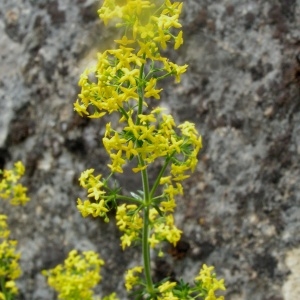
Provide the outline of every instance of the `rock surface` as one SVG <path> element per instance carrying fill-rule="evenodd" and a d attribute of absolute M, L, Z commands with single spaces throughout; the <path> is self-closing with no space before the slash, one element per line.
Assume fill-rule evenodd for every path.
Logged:
<path fill-rule="evenodd" d="M 185 196 L 179 200 L 177 215 L 178 226 L 184 231 L 182 257 L 179 261 L 169 256 L 155 263 L 155 277 L 173 274 L 178 278 L 182 276 L 188 280 L 194 277 L 202 263 L 213 264 L 218 275 L 225 278 L 227 286 L 226 300 L 290 300 L 299 297 L 300 224 L 300 91 L 300 66 L 295 57 L 300 51 L 300 0 L 259 1 L 255 0 L 185 0 L 183 19 L 185 43 L 178 53 L 170 52 L 170 57 L 178 63 L 188 63 L 190 67 L 179 86 L 170 81 L 165 83 L 163 99 L 178 121 L 188 120 L 196 123 L 204 138 L 204 148 L 199 158 L 200 162 L 195 174 L 186 182 Z M 122 299 L 126 299 L 123 286 L 123 274 L 126 268 L 139 260 L 138 249 L 122 252 L 119 245 L 119 233 L 112 221 L 107 225 L 99 220 L 83 219 L 76 210 L 76 199 L 84 194 L 76 182 L 81 171 L 91 167 L 106 175 L 107 158 L 101 142 L 105 120 L 99 121 L 82 119 L 74 113 L 72 105 L 78 92 L 77 81 L 84 68 L 95 60 L 96 53 L 111 46 L 114 31 L 103 26 L 96 13 L 99 2 L 87 0 L 24 0 L 0 1 L 0 113 L 0 167 L 10 167 L 13 161 L 21 159 L 27 167 L 25 182 L 29 189 L 31 200 L 27 206 L 13 209 L 1 204 L 1 212 L 8 213 L 14 239 L 18 239 L 23 273 L 19 282 L 20 294 L 18 299 L 43 300 L 56 299 L 54 292 L 47 286 L 40 270 L 53 267 L 63 260 L 71 249 L 99 251 L 106 263 L 103 273 L 103 281 L 97 292 L 104 294 L 116 290 Z M 134 178 L 118 178 L 128 189 L 136 186 Z"/>

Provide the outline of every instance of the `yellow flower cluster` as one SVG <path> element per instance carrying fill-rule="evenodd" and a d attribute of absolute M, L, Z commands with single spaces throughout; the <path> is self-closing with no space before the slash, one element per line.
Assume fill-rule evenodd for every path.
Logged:
<path fill-rule="evenodd" d="M 0 215 L 0 299 L 12 299 L 12 295 L 16 295 L 18 291 L 15 281 L 21 274 L 21 270 L 19 264 L 20 254 L 16 253 L 16 249 L 17 241 L 9 239 L 10 232 L 7 225 L 7 215 Z M 10 170 L 5 169 L 0 171 L 0 198 L 5 200 L 9 199 L 9 203 L 12 205 L 25 205 L 29 200 L 26 194 L 27 188 L 20 184 L 18 182 L 24 174 L 25 168 L 21 161 L 19 161 L 14 164 L 14 168 Z"/>
<path fill-rule="evenodd" d="M 173 215 L 169 214 L 170 215 L 159 216 L 157 212 L 152 209 L 150 213 L 151 215 L 151 213 L 158 216 L 152 221 L 150 216 L 150 221 L 151 219 L 152 223 L 150 228 L 153 227 L 153 230 L 151 235 L 148 239 L 151 248 L 155 248 L 157 244 L 158 244 L 162 241 L 167 241 L 174 245 L 175 246 L 180 239 L 182 231 L 177 228 L 174 223 L 174 219 Z"/>
<path fill-rule="evenodd" d="M 134 286 L 139 284 L 140 282 L 140 276 L 137 274 L 141 274 L 143 270 L 143 267 L 141 266 L 137 266 L 128 270 L 127 271 L 125 275 L 125 286 L 127 290 L 128 291 L 132 290 Z"/>
<path fill-rule="evenodd" d="M 15 281 L 21 274 L 21 270 L 18 263 L 21 255 L 16 253 L 16 249 L 17 241 L 8 239 L 10 232 L 9 232 L 6 220 L 8 218 L 4 215 L 0 215 L 0 299 L 11 299 L 7 297 L 11 297 L 19 292 L 18 291 Z"/>
<path fill-rule="evenodd" d="M 159 289 L 160 296 L 158 296 L 158 300 L 181 300 L 173 294 L 172 289 L 176 286 L 176 282 L 174 282 L 166 281 L 158 286 L 158 291 Z"/>
<path fill-rule="evenodd" d="M 25 168 L 21 161 L 19 161 L 14 164 L 14 168 L 11 170 L 0 170 L 0 174 L 1 178 L 0 183 L 0 198 L 5 199 L 10 199 L 10 204 L 15 205 L 22 205 L 26 204 L 29 200 L 29 199 L 26 194 L 27 190 L 27 188 L 22 185 L 17 183 L 23 175 L 25 171 Z"/>
<path fill-rule="evenodd" d="M 176 206 L 174 197 L 179 194 L 183 194 L 183 190 L 182 186 L 179 182 L 190 176 L 185 173 L 188 171 L 193 171 L 197 162 L 197 154 L 202 146 L 201 138 L 197 133 L 194 124 L 186 122 L 179 126 L 182 135 L 178 136 L 174 128 L 175 124 L 172 115 L 159 115 L 161 109 L 157 108 L 148 115 L 139 114 L 140 125 L 135 125 L 130 117 L 128 120 L 128 124 L 120 134 L 112 129 L 109 123 L 106 127 L 106 135 L 103 140 L 105 147 L 111 158 L 112 162 L 109 166 L 113 172 L 123 172 L 122 167 L 126 161 L 135 157 L 141 157 L 144 163 L 132 169 L 136 172 L 146 169 L 149 164 L 159 157 L 172 161 L 170 169 L 170 176 L 160 178 L 159 184 L 164 185 L 162 198 L 165 200 L 159 203 L 159 207 L 164 216 L 152 220 L 153 233 L 149 239 L 151 247 L 155 247 L 160 241 L 167 240 L 175 245 L 180 238 L 181 231 L 176 228 L 172 215 L 165 215 L 172 212 Z M 108 207 L 107 202 L 110 196 L 106 196 L 105 184 L 101 179 L 101 175 L 93 176 L 94 169 L 90 169 L 83 172 L 79 179 L 80 185 L 86 189 L 89 197 L 96 201 L 84 200 L 78 198 L 77 207 L 83 216 L 93 215 L 95 217 L 100 216 L 107 220 Z M 121 239 L 122 248 L 124 249 L 134 241 L 140 239 L 140 231 L 143 225 L 143 221 L 138 213 L 136 205 L 127 205 L 123 204 L 117 208 L 117 224 L 124 233 Z M 157 211 L 152 208 L 152 216 Z"/>
<path fill-rule="evenodd" d="M 140 101 L 141 95 L 141 91 L 144 90 L 143 98 L 148 98 L 153 97 L 159 100 L 162 89 L 157 89 L 156 85 L 159 80 L 171 75 L 175 76 L 176 82 L 180 82 L 180 75 L 186 71 L 187 65 L 180 66 L 169 61 L 166 57 L 162 57 L 160 53 L 160 47 L 165 49 L 170 41 L 174 40 L 174 48 L 177 49 L 183 42 L 181 30 L 176 37 L 171 32 L 173 28 L 180 28 L 181 24 L 177 21 L 182 8 L 182 3 L 177 2 L 173 3 L 167 0 L 163 4 L 160 0 L 152 1 L 147 1 L 127 0 L 123 1 L 113 0 L 105 0 L 99 11 L 99 16 L 103 19 L 105 24 L 110 20 L 116 18 L 121 19 L 121 23 L 117 25 L 124 28 L 124 36 L 120 39 L 114 41 L 120 46 L 116 49 L 110 50 L 98 54 L 98 63 L 95 68 L 87 69 L 80 77 L 79 84 L 81 91 L 77 100 L 74 105 L 74 109 L 82 116 L 87 115 L 91 118 L 99 118 L 107 113 L 111 113 L 115 111 L 122 111 L 130 101 Z M 96 79 L 95 81 L 91 80 L 89 76 L 90 72 L 94 74 Z M 148 74 L 144 74 L 145 66 L 149 66 Z M 146 107 L 146 102 L 143 102 Z"/>
<path fill-rule="evenodd" d="M 178 20 L 180 14 L 182 9 L 182 3 L 178 2 L 173 3 L 169 0 L 164 1 L 124 0 L 105 0 L 102 7 L 98 11 L 100 18 L 104 21 L 105 25 L 112 19 L 121 20 L 121 23 L 116 24 L 117 27 L 125 27 L 128 34 L 133 40 L 129 40 L 125 36 L 118 42 L 126 45 L 131 44 L 136 40 L 140 42 L 148 43 L 146 48 L 150 49 L 148 51 L 154 50 L 154 55 L 159 44 L 165 50 L 167 42 L 173 39 L 175 42 L 174 48 L 176 49 L 183 43 L 181 30 L 176 37 L 170 32 L 171 28 L 181 28 L 182 26 Z"/>
<path fill-rule="evenodd" d="M 127 291 L 131 291 L 134 287 L 140 285 L 142 281 L 141 280 L 141 274 L 143 270 L 143 266 L 137 266 L 127 270 L 127 271 L 125 275 L 125 286 Z M 159 295 L 156 299 L 159 300 L 179 300 L 179 298 L 173 295 L 172 289 L 176 286 L 176 282 L 165 281 L 158 286 L 156 290 Z"/>
<path fill-rule="evenodd" d="M 0 239 L 7 239 L 10 234 L 10 232 L 7 225 L 7 216 L 1 214 L 0 217 Z"/>
<path fill-rule="evenodd" d="M 214 269 L 213 265 L 209 267 L 205 264 L 204 264 L 201 269 L 198 276 L 195 279 L 196 284 L 198 284 L 201 290 L 205 292 L 203 296 L 205 296 L 204 300 L 224 300 L 224 296 L 217 297 L 214 293 L 218 290 L 225 290 L 224 279 L 218 280 L 216 279 L 216 275 L 212 272 Z"/>
<path fill-rule="evenodd" d="M 108 221 L 107 213 L 109 209 L 106 207 L 105 198 L 104 184 L 101 180 L 101 175 L 95 176 L 93 174 L 95 169 L 88 169 L 82 173 L 79 179 L 80 185 L 87 190 L 88 195 L 87 196 L 94 199 L 94 203 L 87 199 L 82 201 L 79 197 L 77 203 L 77 208 L 81 213 L 83 217 L 86 217 L 91 214 L 94 218 L 98 216 L 103 217 L 105 221 Z"/>
<path fill-rule="evenodd" d="M 116 215 L 117 225 L 122 232 L 125 232 L 121 237 L 121 244 L 123 250 L 131 245 L 135 241 L 140 240 L 141 236 L 141 230 L 143 227 L 143 220 L 141 216 L 141 211 L 136 204 L 122 204 L 117 207 L 117 211 Z M 148 239 L 150 247 L 154 248 L 162 241 L 168 241 L 175 246 L 180 239 L 182 231 L 177 228 L 174 223 L 174 218 L 172 214 L 166 215 L 160 215 L 156 209 L 152 208 L 150 210 L 150 222 L 149 227 L 153 230 L 151 235 Z"/>
<path fill-rule="evenodd" d="M 133 241 L 138 240 L 140 237 L 140 232 L 143 226 L 143 219 L 140 217 L 139 212 L 137 205 L 133 204 L 122 204 L 117 207 L 117 211 L 116 215 L 117 225 L 121 231 L 125 233 L 121 236 L 121 243 L 123 251 L 126 247 L 127 247 L 131 245 Z"/>
<path fill-rule="evenodd" d="M 197 132 L 193 123 L 186 122 L 178 126 L 181 132 L 181 136 L 177 134 L 175 121 L 171 115 L 160 114 L 161 109 L 157 108 L 147 115 L 141 114 L 138 115 L 138 124 L 134 123 L 131 111 L 127 115 L 127 120 L 122 132 L 113 131 L 109 123 L 106 129 L 106 133 L 103 139 L 103 143 L 110 156 L 112 163 L 108 165 L 112 172 L 123 173 L 123 166 L 126 162 L 134 157 L 141 157 L 144 163 L 132 169 L 135 173 L 145 169 L 151 163 L 160 157 L 167 158 L 176 157 L 181 155 L 182 160 L 177 159 L 172 161 L 171 172 L 173 181 L 180 181 L 189 177 L 185 172 L 194 170 L 197 163 L 197 155 L 202 146 L 201 136 Z M 177 190 L 171 187 L 165 191 L 173 197 Z M 171 184 L 171 177 L 169 177 L 165 183 Z"/>
<path fill-rule="evenodd" d="M 127 246 L 128 248 L 133 242 L 141 239 L 141 230 L 143 227 L 143 219 L 141 216 L 141 211 L 136 204 L 122 204 L 117 207 L 117 211 L 116 215 L 117 225 L 119 227 L 120 231 L 124 232 L 121 238 L 121 243 L 123 251 Z M 155 208 L 150 209 L 150 223 L 149 225 L 150 229 L 153 229 L 152 233 L 148 240 L 150 247 L 155 248 L 157 244 L 163 241 L 167 240 L 175 246 L 180 239 L 182 231 L 181 231 L 175 226 L 174 221 L 173 215 L 168 215 L 160 216 Z"/>
<path fill-rule="evenodd" d="M 223 279 L 219 280 L 216 279 L 216 275 L 212 272 L 215 267 L 209 267 L 204 264 L 201 269 L 198 276 L 195 279 L 195 286 L 191 287 L 190 285 L 185 283 L 181 280 L 180 282 L 175 282 L 165 281 L 159 284 L 157 288 L 159 292 L 158 300 L 174 300 L 191 299 L 214 300 L 224 300 L 224 296 L 216 296 L 215 293 L 218 290 L 225 290 L 224 281 Z"/>
<path fill-rule="evenodd" d="M 72 250 L 63 264 L 56 266 L 54 269 L 42 272 L 44 276 L 48 277 L 48 284 L 58 292 L 58 298 L 65 300 L 90 300 L 94 299 L 92 289 L 101 281 L 100 268 L 104 263 L 102 259 L 99 258 L 98 254 L 92 251 L 86 251 L 80 254 L 75 250 Z"/>

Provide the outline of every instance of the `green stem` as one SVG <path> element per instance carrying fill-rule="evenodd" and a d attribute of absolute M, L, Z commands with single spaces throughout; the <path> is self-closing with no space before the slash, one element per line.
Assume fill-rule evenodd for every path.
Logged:
<path fill-rule="evenodd" d="M 160 171 L 155 181 L 150 193 L 150 197 L 153 198 L 153 196 L 159 184 L 160 180 L 164 173 L 166 169 L 174 154 L 171 155 L 171 156 L 166 159 L 164 165 Z"/>
<path fill-rule="evenodd" d="M 169 72 L 161 76 L 156 78 L 157 80 L 158 81 L 163 79 L 173 74 L 173 70 L 172 72 Z"/>
<path fill-rule="evenodd" d="M 143 110 L 144 92 L 144 81 L 143 83 L 144 77 L 144 70 L 145 64 L 142 64 L 140 68 L 139 79 L 138 93 L 139 97 L 138 106 L 138 110 L 137 114 L 142 114 Z M 139 117 L 137 115 L 136 124 L 137 125 L 139 125 L 140 121 Z M 143 53 L 143 59 L 147 58 L 146 57 L 145 53 L 144 55 Z"/>
<path fill-rule="evenodd" d="M 128 201 L 140 205 L 142 204 L 142 201 L 138 199 L 131 197 L 121 195 L 117 195 L 115 199 Z"/>
<path fill-rule="evenodd" d="M 144 216 L 143 220 L 142 241 L 142 252 L 144 268 L 144 273 L 146 281 L 146 284 L 147 290 L 150 295 L 154 295 L 154 289 L 151 275 L 150 258 L 150 249 L 148 240 L 149 236 L 149 212 L 150 208 L 151 200 L 149 189 L 149 182 L 148 178 L 147 169 L 141 171 L 143 187 L 144 195 Z M 142 158 L 140 156 L 139 158 L 139 163 L 142 167 L 145 164 Z"/>
<path fill-rule="evenodd" d="M 142 256 L 144 268 L 144 274 L 146 282 L 146 288 L 151 297 L 155 295 L 155 292 L 153 284 L 151 275 L 150 256 L 150 251 L 149 240 L 148 242 L 150 232 L 149 225 L 150 225 L 149 216 L 149 212 L 151 203 L 151 199 L 149 187 L 149 183 L 147 169 L 141 171 L 143 190 L 144 195 L 143 204 L 143 212 L 144 216 L 143 220 L 142 239 Z M 138 93 L 139 97 L 138 106 L 137 116 L 135 124 L 138 125 L 140 124 L 140 120 L 138 116 L 140 113 L 141 115 L 143 111 L 144 93 L 144 69 L 145 65 L 142 64 L 139 75 L 139 82 Z M 138 161 L 140 166 L 145 166 L 145 162 L 141 156 L 138 156 Z M 146 55 L 144 54 L 142 59 L 146 59 Z"/>
<path fill-rule="evenodd" d="M 151 275 L 150 258 L 150 249 L 148 240 L 149 234 L 149 207 L 145 207 L 144 210 L 144 222 L 143 226 L 142 245 L 142 250 L 144 269 L 144 273 L 146 280 L 146 284 L 147 290 L 150 295 L 154 295 L 154 289 Z"/>

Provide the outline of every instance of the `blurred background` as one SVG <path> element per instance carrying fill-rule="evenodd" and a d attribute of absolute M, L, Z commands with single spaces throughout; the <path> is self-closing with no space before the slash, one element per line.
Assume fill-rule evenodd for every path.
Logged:
<path fill-rule="evenodd" d="M 227 289 L 225 298 L 229 300 L 298 300 L 300 292 L 300 96 L 300 0 L 185 0 L 182 18 L 185 43 L 177 52 L 171 50 L 165 55 L 178 64 L 189 64 L 188 72 L 183 76 L 180 84 L 175 85 L 172 79 L 164 81 L 161 105 L 167 106 L 178 123 L 187 120 L 196 123 L 203 137 L 204 145 L 195 174 L 185 182 L 185 195 L 178 201 L 177 226 L 184 231 L 182 240 L 174 250 L 166 246 L 167 256 L 153 261 L 153 272 L 156 279 L 166 276 L 191 280 L 198 272 L 203 263 L 215 265 L 218 276 L 225 278 Z M 84 191 L 78 187 L 78 177 L 84 169 L 93 168 L 106 175 L 108 159 L 101 141 L 107 119 L 91 120 L 79 116 L 72 110 L 79 91 L 77 84 L 81 72 L 88 66 L 96 62 L 96 53 L 112 46 L 118 32 L 112 28 L 105 28 L 96 13 L 102 2 L 91 0 L 1 0 L 0 7 L 0 168 L 9 168 L 17 160 L 22 160 L 26 167 L 24 184 L 28 187 L 31 200 L 26 206 L 12 208 L 1 202 L 0 211 L 8 214 L 12 237 L 18 240 L 23 274 L 18 282 L 20 290 L 18 299 L 33 300 L 57 299 L 55 293 L 47 286 L 41 270 L 54 267 L 63 261 L 71 249 L 98 251 L 106 263 L 102 273 L 104 279 L 96 291 L 103 295 L 116 290 L 121 299 L 127 299 L 123 284 L 123 272 L 140 261 L 139 249 L 121 250 L 118 231 L 114 226 L 113 214 L 109 224 L 105 224 L 99 219 L 83 219 L 76 208 L 77 197 L 84 197 Z M 136 179 L 128 174 L 117 178 L 128 190 L 136 188 Z"/>

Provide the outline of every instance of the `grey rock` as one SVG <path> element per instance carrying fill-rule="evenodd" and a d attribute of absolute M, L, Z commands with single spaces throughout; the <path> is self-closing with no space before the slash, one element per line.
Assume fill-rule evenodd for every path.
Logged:
<path fill-rule="evenodd" d="M 164 275 L 159 265 L 177 278 L 183 277 L 190 282 L 203 263 L 215 265 L 218 276 L 224 277 L 227 284 L 226 299 L 263 300 L 297 299 L 300 284 L 298 275 L 300 212 L 299 158 L 300 148 L 299 65 L 295 58 L 299 51 L 300 2 L 295 0 L 283 1 L 240 1 L 185 0 L 184 5 L 183 24 L 185 43 L 178 52 L 170 51 L 169 56 L 179 64 L 189 63 L 189 69 L 179 86 L 168 80 L 163 87 L 163 103 L 175 115 L 177 123 L 187 120 L 195 122 L 203 137 L 204 145 L 195 174 L 185 182 L 185 194 L 178 202 L 176 219 L 190 248 L 182 259 L 175 261 L 168 256 L 154 265 L 154 274 L 157 278 Z M 56 299 L 55 293 L 47 286 L 41 270 L 53 267 L 64 260 L 71 249 L 97 250 L 106 262 L 103 272 L 103 281 L 97 291 L 103 295 L 116 290 L 121 299 L 126 299 L 123 283 L 123 275 L 127 267 L 140 262 L 139 249 L 121 251 L 119 238 L 120 234 L 113 224 L 113 215 L 109 224 L 104 224 L 101 220 L 83 219 L 76 209 L 76 199 L 85 195 L 78 185 L 78 177 L 83 170 L 94 167 L 98 173 L 107 174 L 107 156 L 100 141 L 105 122 L 90 121 L 79 117 L 74 113 L 72 105 L 79 91 L 77 84 L 80 74 L 86 66 L 95 60 L 96 52 L 104 50 L 112 44 L 112 28 L 104 28 L 96 13 L 98 3 L 94 1 L 17 1 L 0 1 L 0 163 L 9 168 L 15 160 L 21 159 L 27 167 L 25 182 L 32 200 L 24 207 L 11 208 L 1 204 L 0 211 L 8 214 L 13 237 L 19 241 L 23 274 L 18 283 L 20 290 L 19 299 Z M 139 182 L 128 175 L 117 179 L 129 190 Z"/>

